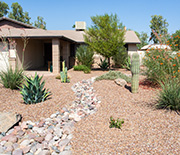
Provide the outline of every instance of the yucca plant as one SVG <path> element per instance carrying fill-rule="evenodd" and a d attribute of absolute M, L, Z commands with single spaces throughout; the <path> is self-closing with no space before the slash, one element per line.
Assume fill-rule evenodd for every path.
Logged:
<path fill-rule="evenodd" d="M 5 88 L 16 89 L 21 86 L 22 82 L 23 84 L 24 76 L 24 70 L 21 68 L 16 67 L 14 70 L 11 66 L 9 67 L 8 67 L 6 71 L 1 71 L 0 74 L 0 82 Z"/>
<path fill-rule="evenodd" d="M 43 76 L 40 77 L 36 74 L 38 73 L 35 73 L 35 77 L 34 78 L 32 77 L 28 78 L 30 77 L 25 76 L 26 82 L 26 84 L 22 84 L 24 85 L 20 88 L 21 92 L 20 92 L 23 97 L 24 103 L 27 104 L 33 104 L 45 101 L 51 94 L 51 92 L 47 90 L 49 89 L 44 88 L 45 82 L 44 80 L 41 84 L 41 81 L 43 77 Z"/>
<path fill-rule="evenodd" d="M 98 64 L 102 70 L 107 70 L 109 66 L 107 59 L 106 57 L 103 61 L 101 57 L 100 59 L 101 63 Z"/>

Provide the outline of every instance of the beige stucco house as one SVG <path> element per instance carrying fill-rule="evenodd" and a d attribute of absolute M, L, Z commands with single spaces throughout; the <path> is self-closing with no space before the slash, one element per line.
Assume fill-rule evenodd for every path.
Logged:
<path fill-rule="evenodd" d="M 28 43 L 24 55 L 24 65 L 29 71 L 29 69 L 33 70 L 41 68 L 48 68 L 48 62 L 52 62 L 53 72 L 56 74 L 60 72 L 61 67 L 60 62 L 65 60 L 67 68 L 71 68 L 75 63 L 75 51 L 77 46 L 84 43 L 84 39 L 83 37 L 84 31 L 76 25 L 76 30 L 45 30 L 37 28 L 32 26 L 3 16 L 0 20 L 0 37 L 10 38 L 17 43 L 15 47 L 8 46 L 8 51 L 4 51 L 3 47 L 0 48 L 1 52 L 6 52 L 8 56 L 8 63 L 13 67 L 16 65 L 22 65 L 22 56 L 24 44 L 22 38 L 28 38 Z M 140 43 L 140 42 L 134 31 L 126 31 L 125 38 L 126 47 L 129 53 L 138 51 L 137 50 L 136 44 Z M 0 61 L 0 65 L 3 63 Z M 1 61 L 5 60 L 0 60 Z"/>

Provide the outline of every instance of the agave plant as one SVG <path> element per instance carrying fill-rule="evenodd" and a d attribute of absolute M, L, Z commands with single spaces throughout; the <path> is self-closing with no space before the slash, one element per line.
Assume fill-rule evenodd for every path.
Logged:
<path fill-rule="evenodd" d="M 102 70 L 108 70 L 106 69 L 110 66 L 109 65 L 106 57 L 103 61 L 100 57 L 100 59 L 101 63 L 99 64 L 98 64 Z"/>
<path fill-rule="evenodd" d="M 44 80 L 41 84 L 41 81 L 43 77 L 43 76 L 40 77 L 36 74 L 38 73 L 35 73 L 35 77 L 34 78 L 32 77 L 28 78 L 30 77 L 25 76 L 26 82 L 26 84 L 22 84 L 24 85 L 20 88 L 21 92 L 20 92 L 23 97 L 23 99 L 26 105 L 27 104 L 33 104 L 45 101 L 51 94 L 51 92 L 47 90 L 49 89 L 44 88 L 45 82 Z"/>

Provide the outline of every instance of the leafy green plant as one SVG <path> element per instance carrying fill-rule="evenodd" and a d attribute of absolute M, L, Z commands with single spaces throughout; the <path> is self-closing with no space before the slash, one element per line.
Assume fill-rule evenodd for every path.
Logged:
<path fill-rule="evenodd" d="M 34 78 L 32 77 L 28 78 L 30 77 L 25 76 L 26 82 L 26 84 L 22 84 L 24 85 L 20 88 L 21 92 L 20 92 L 23 97 L 24 103 L 27 104 L 33 104 L 45 101 L 51 94 L 51 92 L 47 90 L 49 89 L 44 88 L 45 82 L 44 80 L 41 84 L 41 81 L 43 77 L 43 76 L 40 77 L 36 74 L 38 73 L 35 73 L 35 77 Z"/>
<path fill-rule="evenodd" d="M 178 77 L 180 73 L 180 67 L 179 69 L 180 63 L 180 53 L 172 54 L 172 51 L 170 51 L 166 49 L 154 49 L 146 51 L 145 57 L 143 61 L 143 66 L 144 64 L 145 68 L 143 71 L 143 74 L 147 76 L 147 78 L 155 83 L 158 83 L 164 80 L 168 77 L 170 76 L 173 77 Z"/>
<path fill-rule="evenodd" d="M 90 68 L 91 68 L 91 67 L 94 62 L 94 58 L 93 57 L 94 53 L 90 48 L 89 49 L 87 45 L 82 45 L 78 47 L 76 51 L 76 55 L 77 61 L 79 65 L 84 65 Z"/>
<path fill-rule="evenodd" d="M 117 67 L 124 68 L 122 67 L 126 65 L 126 61 L 128 57 L 128 54 L 126 48 L 124 46 L 120 48 L 118 52 L 119 53 L 115 53 L 117 54 L 112 57 L 112 58 L 115 65 L 115 67 Z"/>
<path fill-rule="evenodd" d="M 65 67 L 65 62 L 64 60 L 62 64 L 63 68 L 63 71 L 61 72 L 60 73 L 61 82 L 64 83 L 69 83 L 70 81 L 70 79 L 68 79 L 67 71 L 67 67 Z"/>
<path fill-rule="evenodd" d="M 109 72 L 102 75 L 96 78 L 96 81 L 101 80 L 114 80 L 120 78 L 124 79 L 125 80 L 127 81 L 125 82 L 131 83 L 131 78 L 119 71 L 109 71 Z"/>
<path fill-rule="evenodd" d="M 85 74 L 87 74 L 91 73 L 91 69 L 87 67 L 85 67 L 83 71 L 84 71 Z"/>
<path fill-rule="evenodd" d="M 83 71 L 85 70 L 83 69 L 88 67 L 84 65 L 75 65 L 77 66 L 73 66 L 74 71 Z"/>
<path fill-rule="evenodd" d="M 116 128 L 121 129 L 122 125 L 124 122 L 123 118 L 122 120 L 119 120 L 119 117 L 116 121 L 111 115 L 110 120 L 110 124 L 109 128 Z"/>
<path fill-rule="evenodd" d="M 169 78 L 171 79 L 168 79 L 162 83 L 161 82 L 162 91 L 159 93 L 158 102 L 156 105 L 157 108 L 163 109 L 167 109 L 171 110 L 180 111 L 180 79 L 173 78 Z"/>
<path fill-rule="evenodd" d="M 0 74 L 0 83 L 3 84 L 3 85 L 5 88 L 16 89 L 21 86 L 22 82 L 23 84 L 24 76 L 24 71 L 23 69 L 19 69 L 17 66 L 15 69 L 12 69 L 12 67 L 8 67 L 6 71 L 1 71 Z"/>
<path fill-rule="evenodd" d="M 107 70 L 109 66 L 109 64 L 107 60 L 107 59 L 106 57 L 103 61 L 102 58 L 100 58 L 101 63 L 98 64 L 102 70 Z"/>
<path fill-rule="evenodd" d="M 73 66 L 75 72 L 76 71 L 84 71 L 84 73 L 90 73 L 91 71 L 91 69 L 84 65 L 76 65 L 78 66 Z"/>
<path fill-rule="evenodd" d="M 131 66 L 131 59 L 129 55 L 125 60 L 124 64 L 122 64 L 122 68 L 124 68 L 128 70 L 130 70 Z"/>

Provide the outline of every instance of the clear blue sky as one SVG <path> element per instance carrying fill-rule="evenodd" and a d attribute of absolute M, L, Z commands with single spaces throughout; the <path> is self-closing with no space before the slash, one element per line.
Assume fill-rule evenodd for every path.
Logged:
<path fill-rule="evenodd" d="M 17 2 L 23 7 L 23 11 L 28 11 L 31 18 L 31 22 L 34 22 L 38 16 L 43 16 L 46 23 L 47 30 L 68 30 L 73 29 L 72 26 L 76 21 L 85 21 L 89 27 L 92 23 L 90 17 L 97 15 L 102 15 L 105 13 L 112 14 L 116 13 L 123 24 L 128 28 L 139 32 L 143 31 L 148 33 L 150 36 L 150 31 L 149 24 L 150 26 L 151 15 L 162 15 L 166 19 L 169 24 L 168 30 L 170 34 L 180 29 L 180 15 L 179 11 L 180 7 L 180 0 L 15 0 L 17 1 L 11 0 L 4 0 L 10 7 L 13 2 Z"/>

